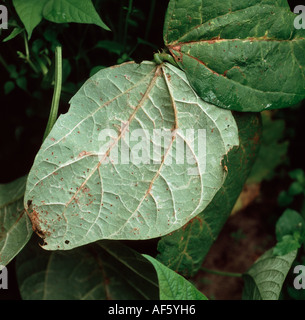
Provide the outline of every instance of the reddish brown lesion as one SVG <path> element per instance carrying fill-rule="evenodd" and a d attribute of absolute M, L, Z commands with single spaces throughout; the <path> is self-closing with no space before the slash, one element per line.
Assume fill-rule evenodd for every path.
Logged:
<path fill-rule="evenodd" d="M 29 206 L 28 204 L 28 208 L 25 208 L 25 210 L 32 224 L 32 229 L 39 237 L 44 238 L 48 235 L 49 232 L 42 230 L 41 225 L 42 222 L 38 212 L 34 209 L 32 209 L 31 214 L 29 211 L 31 210 L 30 207 L 32 207 L 31 203 L 31 201 Z"/>
<path fill-rule="evenodd" d="M 169 50 L 174 58 L 176 62 L 181 62 L 182 64 L 183 60 L 183 55 L 181 51 L 181 45 L 174 45 L 176 46 L 169 47 Z M 175 52 L 175 53 L 173 52 L 174 50 Z M 178 52 L 178 56 L 177 54 Z"/>
<path fill-rule="evenodd" d="M 92 154 L 91 152 L 83 151 L 79 153 L 78 158 L 85 157 L 83 156 L 88 156 Z"/>

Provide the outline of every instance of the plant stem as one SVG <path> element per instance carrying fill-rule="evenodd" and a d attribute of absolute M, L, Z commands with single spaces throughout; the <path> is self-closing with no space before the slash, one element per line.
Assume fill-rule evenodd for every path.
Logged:
<path fill-rule="evenodd" d="M 54 90 L 52 102 L 51 109 L 46 129 L 44 134 L 43 141 L 47 137 L 55 123 L 57 119 L 59 104 L 61 92 L 62 82 L 62 49 L 59 45 L 55 50 L 55 77 Z"/>
<path fill-rule="evenodd" d="M 158 53 L 154 54 L 154 61 L 158 64 L 160 64 L 164 62 L 168 62 L 175 66 L 179 68 L 178 64 L 176 62 L 172 56 L 164 52 L 162 53 Z"/>
<path fill-rule="evenodd" d="M 146 29 L 144 39 L 147 40 L 148 38 L 152 23 L 155 9 L 156 1 L 157 0 L 152 0 L 151 3 L 149 14 L 148 20 L 146 25 Z"/>
<path fill-rule="evenodd" d="M 124 33 L 123 43 L 124 49 L 124 53 L 126 50 L 127 36 L 129 20 L 130 15 L 132 11 L 133 4 L 133 0 L 129 0 L 128 12 L 127 13 L 125 22 Z"/>
<path fill-rule="evenodd" d="M 34 71 L 34 72 L 38 74 L 39 72 L 38 70 L 31 60 L 30 57 L 28 42 L 26 33 L 25 31 L 23 32 L 24 36 L 25 50 L 26 54 L 25 52 L 25 59 L 26 61 L 31 67 Z"/>
<path fill-rule="evenodd" d="M 10 75 L 10 71 L 8 67 L 7 68 L 7 64 L 3 57 L 2 57 L 0 53 L 0 62 L 3 66 L 8 72 Z"/>
<path fill-rule="evenodd" d="M 204 267 L 201 267 L 200 270 L 206 272 L 213 274 L 224 276 L 235 277 L 242 277 L 242 274 L 240 273 L 236 273 L 226 272 L 215 270 L 208 269 Z"/>

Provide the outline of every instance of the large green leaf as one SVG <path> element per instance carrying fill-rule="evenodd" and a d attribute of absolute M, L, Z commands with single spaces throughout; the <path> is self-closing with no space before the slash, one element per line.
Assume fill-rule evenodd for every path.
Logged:
<path fill-rule="evenodd" d="M 165 266 L 157 260 L 152 257 L 147 255 L 142 255 L 151 262 L 156 270 L 158 276 L 159 288 L 160 300 L 208 300 L 206 296 L 203 294 L 192 284 L 183 277 Z"/>
<path fill-rule="evenodd" d="M 60 249 L 68 249 L 101 239 L 147 239 L 161 236 L 178 229 L 202 211 L 210 202 L 223 183 L 227 173 L 221 162 L 225 155 L 235 146 L 239 145 L 237 126 L 232 113 L 202 101 L 191 88 L 183 72 L 169 64 L 156 65 L 150 62 L 144 62 L 140 64 L 130 63 L 102 70 L 89 79 L 71 101 L 69 113 L 60 117 L 39 151 L 29 175 L 25 198 L 25 206 L 30 213 L 34 227 L 45 240 L 44 248 L 53 250 Z M 193 138 L 186 130 L 195 130 Z M 162 133 L 167 133 L 167 138 L 161 139 Z"/>
<path fill-rule="evenodd" d="M 0 265 L 7 265 L 21 250 L 29 240 L 32 234 L 32 228 L 30 220 L 25 212 L 23 205 L 23 198 L 25 190 L 26 178 L 28 177 L 22 177 L 10 183 L 0 185 Z"/>
<path fill-rule="evenodd" d="M 48 1 L 49 0 L 26 0 L 28 1 L 20 0 L 13 0 L 13 4 L 19 17 L 24 25 L 26 30 L 28 34 L 28 38 L 31 38 L 32 33 L 34 29 L 41 21 L 43 17 L 42 13 L 43 9 L 43 8 Z"/>
<path fill-rule="evenodd" d="M 212 201 L 205 210 L 183 227 L 169 235 L 162 237 L 158 244 L 158 249 L 160 253 L 156 258 L 167 266 L 180 273 L 187 276 L 192 276 L 198 271 L 205 257 L 218 235 L 221 229 L 229 216 L 234 205 L 241 191 L 254 162 L 260 146 L 261 124 L 260 115 L 251 113 L 235 113 L 234 115 L 238 126 L 240 139 L 240 146 L 231 150 L 228 154 L 227 164 L 228 166 L 228 175 L 225 182 Z"/>
<path fill-rule="evenodd" d="M 91 0 L 48 0 L 47 4 L 43 7 L 43 14 L 44 18 L 52 22 L 59 23 L 68 23 L 72 22 L 79 23 L 91 24 L 95 24 L 107 30 L 110 30 L 101 19 L 99 15 L 96 11 L 93 5 Z"/>
<path fill-rule="evenodd" d="M 293 105 L 305 98 L 305 30 L 294 28 L 294 20 L 296 16 L 292 13 L 286 0 L 242 0 L 233 2 L 228 0 L 219 1 L 209 0 L 205 1 L 199 0 L 171 0 L 167 11 L 164 28 L 164 41 L 179 65 L 185 71 L 190 82 L 202 99 L 223 108 L 240 111 L 261 111 L 267 109 L 281 108 Z"/>
<path fill-rule="evenodd" d="M 297 251 L 295 250 L 285 255 L 279 256 L 275 256 L 273 253 L 273 248 L 262 255 L 243 276 L 245 283 L 243 293 L 243 300 L 278 300 L 279 298 L 284 281 L 290 269 L 293 262 L 296 257 Z"/>
<path fill-rule="evenodd" d="M 157 277 L 154 269 L 151 264 L 138 253 L 126 246 L 116 241 L 104 241 L 90 246 L 86 246 L 69 251 L 62 251 L 50 252 L 42 250 L 35 242 L 32 242 L 18 255 L 16 263 L 17 273 L 17 278 L 22 299 L 28 300 L 128 300 L 158 299 L 158 286 Z"/>

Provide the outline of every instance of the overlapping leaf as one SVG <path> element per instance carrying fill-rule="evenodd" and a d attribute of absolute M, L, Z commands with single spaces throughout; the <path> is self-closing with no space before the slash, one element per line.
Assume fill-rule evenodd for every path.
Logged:
<path fill-rule="evenodd" d="M 107 30 L 109 30 L 96 11 L 91 0 L 26 0 L 28 1 L 20 0 L 13 0 L 13 4 L 28 34 L 28 38 L 31 38 L 32 33 L 35 28 L 41 22 L 43 18 L 55 23 L 68 23 L 72 22 L 79 23 L 95 24 Z"/>
<path fill-rule="evenodd" d="M 20 0 L 13 0 L 13 3 L 18 15 L 23 23 L 28 34 L 28 38 L 31 38 L 32 33 L 35 28 L 41 21 L 43 17 L 42 13 L 43 9 L 43 8 L 48 1 L 49 0 L 30 0 L 26 1 Z"/>
<path fill-rule="evenodd" d="M 95 24 L 107 30 L 110 30 L 101 19 L 99 15 L 96 11 L 93 5 L 91 0 L 48 0 L 48 3 L 44 6 L 43 13 L 44 18 L 50 21 L 57 23 L 67 23 L 71 22 L 80 23 Z"/>
<path fill-rule="evenodd" d="M 278 300 L 280 295 L 283 284 L 286 277 L 297 254 L 297 251 L 295 250 L 285 255 L 279 256 L 275 256 L 273 253 L 273 249 L 270 249 L 257 260 L 252 266 L 243 276 L 245 283 L 243 294 L 243 300 Z"/>
<path fill-rule="evenodd" d="M 22 177 L 8 184 L 0 185 L 0 265 L 7 265 L 20 251 L 26 244 L 32 235 L 32 228 L 31 223 L 24 210 L 23 203 L 23 198 L 25 190 L 26 178 L 28 177 Z"/>
<path fill-rule="evenodd" d="M 183 277 L 165 266 L 157 260 L 147 255 L 142 255 L 151 262 L 156 270 L 158 276 L 159 288 L 160 300 L 208 300 L 206 296 L 200 292 L 197 288 Z"/>
<path fill-rule="evenodd" d="M 286 0 L 248 0 L 234 1 L 170 0 L 164 27 L 164 41 L 179 65 L 186 72 L 188 79 L 201 98 L 220 107 L 238 111 L 261 111 L 267 109 L 281 108 L 293 105 L 305 98 L 305 30 L 294 28 L 294 20 L 297 16 L 292 13 Z"/>
<path fill-rule="evenodd" d="M 89 79 L 71 101 L 69 113 L 60 117 L 39 151 L 29 175 L 25 198 L 25 205 L 29 212 L 35 229 L 45 240 L 45 249 L 69 249 L 102 239 L 147 239 L 161 236 L 178 229 L 203 210 L 210 202 L 225 180 L 226 172 L 221 164 L 222 159 L 235 146 L 239 145 L 237 126 L 232 113 L 203 102 L 192 89 L 182 71 L 168 64 L 157 65 L 150 62 L 144 62 L 139 65 L 133 62 L 102 70 Z M 169 139 L 160 137 L 165 133 L 170 134 Z M 194 130 L 194 135 L 188 135 L 187 130 Z"/>
<path fill-rule="evenodd" d="M 42 251 L 35 241 L 31 243 L 18 255 L 16 264 L 17 272 L 17 278 L 21 296 L 25 300 L 128 300 L 158 299 L 158 288 L 157 277 L 154 269 L 151 264 L 138 253 L 126 246 L 118 242 L 112 242 L 104 241 L 98 243 L 93 246 L 79 248 L 65 252 L 59 251 L 54 252 Z"/>
<path fill-rule="evenodd" d="M 167 266 L 176 271 L 187 276 L 192 276 L 198 271 L 205 257 L 218 235 L 221 229 L 229 216 L 234 205 L 241 191 L 256 158 L 260 146 L 261 126 L 260 115 L 251 113 L 233 113 L 238 126 L 240 139 L 240 144 L 239 148 L 235 148 L 230 151 L 226 162 L 228 169 L 228 175 L 223 185 L 206 209 L 186 225 L 169 235 L 162 237 L 158 244 L 159 256 L 158 254 L 157 259 Z"/>

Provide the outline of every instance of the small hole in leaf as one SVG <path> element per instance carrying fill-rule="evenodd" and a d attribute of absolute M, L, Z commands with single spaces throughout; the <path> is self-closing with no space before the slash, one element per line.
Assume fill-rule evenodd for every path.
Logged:
<path fill-rule="evenodd" d="M 65 240 L 65 244 L 69 244 L 71 242 L 69 240 Z"/>

